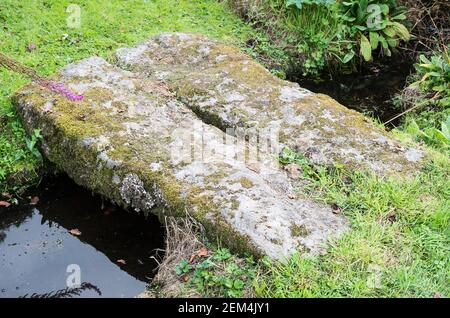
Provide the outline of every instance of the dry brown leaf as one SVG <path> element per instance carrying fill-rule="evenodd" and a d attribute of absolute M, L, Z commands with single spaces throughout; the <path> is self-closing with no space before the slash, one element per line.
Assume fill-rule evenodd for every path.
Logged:
<path fill-rule="evenodd" d="M 341 209 L 339 207 L 336 203 L 333 203 L 331 206 L 333 214 L 339 214 L 341 213 Z"/>
<path fill-rule="evenodd" d="M 30 202 L 31 205 L 35 205 L 38 204 L 39 200 L 40 201 L 39 197 L 36 196 L 32 198 Z"/>
<path fill-rule="evenodd" d="M 192 254 L 189 259 L 189 263 L 192 264 L 195 260 L 197 255 L 196 254 Z"/>
<path fill-rule="evenodd" d="M 80 236 L 82 234 L 81 231 L 80 231 L 77 229 L 72 229 L 68 232 L 71 234 L 75 236 Z"/>
<path fill-rule="evenodd" d="M 203 247 L 204 248 L 201 248 L 199 252 L 197 254 L 198 257 L 205 257 L 209 254 L 209 250 L 208 252 L 207 248 Z"/>
<path fill-rule="evenodd" d="M 4 201 L 0 201 L 0 206 L 6 207 L 10 207 L 8 206 L 12 205 L 8 202 Z"/>
<path fill-rule="evenodd" d="M 11 199 L 13 196 L 11 194 L 4 192 L 6 193 L 2 193 L 1 195 L 6 198 Z"/>
<path fill-rule="evenodd" d="M 199 251 L 191 255 L 188 262 L 192 264 L 195 260 L 196 258 L 200 257 L 204 257 L 208 256 L 209 252 L 207 248 L 203 247 L 199 250 Z"/>

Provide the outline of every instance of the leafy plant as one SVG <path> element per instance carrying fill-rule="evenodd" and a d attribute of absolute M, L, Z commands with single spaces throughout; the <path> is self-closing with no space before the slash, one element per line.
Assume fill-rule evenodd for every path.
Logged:
<path fill-rule="evenodd" d="M 294 6 L 299 9 L 302 9 L 302 6 L 305 5 L 309 5 L 313 4 L 318 5 L 327 5 L 331 4 L 335 2 L 335 0 L 286 0 L 286 6 L 289 7 Z"/>
<path fill-rule="evenodd" d="M 303 75 L 310 75 L 317 76 L 321 70 L 328 66 L 332 68 L 339 67 L 343 71 L 351 71 L 355 69 L 357 60 L 360 57 L 366 61 L 372 60 L 375 51 L 379 51 L 386 56 L 391 56 L 393 50 L 403 41 L 410 40 L 410 34 L 404 23 L 406 19 L 405 13 L 406 9 L 398 5 L 396 0 L 345 0 L 341 1 L 325 0 L 270 0 L 271 5 L 270 9 L 277 15 L 277 24 L 281 30 L 285 30 L 280 34 L 287 34 L 286 38 L 288 42 L 293 44 L 299 54 L 298 64 L 303 71 Z"/>
<path fill-rule="evenodd" d="M 419 58 L 420 59 L 420 63 L 415 64 L 416 71 L 420 79 L 411 84 L 409 88 L 417 88 L 424 92 L 433 92 L 437 93 L 438 100 L 437 104 L 443 107 L 450 107 L 450 58 L 447 47 L 441 52 L 437 52 L 429 58 L 422 54 Z"/>
<path fill-rule="evenodd" d="M 295 164 L 299 166 L 302 170 L 305 176 L 309 177 L 314 175 L 315 173 L 314 169 L 311 165 L 308 159 L 302 154 L 296 152 L 286 147 L 281 154 L 278 159 L 281 164 L 286 165 L 291 164 Z"/>
<path fill-rule="evenodd" d="M 411 119 L 406 129 L 406 131 L 417 138 L 417 139 L 422 140 L 428 144 L 434 146 L 439 146 L 445 148 L 450 148 L 450 116 L 448 116 L 446 120 L 441 123 L 441 130 L 434 127 L 428 127 L 424 129 L 421 129 L 414 119 Z"/>
<path fill-rule="evenodd" d="M 192 270 L 192 267 L 189 262 L 185 259 L 183 259 L 178 265 L 177 263 L 175 270 L 177 275 L 182 275 L 186 274 Z"/>
<path fill-rule="evenodd" d="M 37 142 L 41 140 L 42 138 L 42 136 L 40 132 L 40 129 L 35 129 L 32 134 L 31 137 L 32 138 L 26 138 L 26 145 L 29 151 L 40 161 L 42 160 L 42 156 L 36 146 Z"/>
<path fill-rule="evenodd" d="M 191 264 L 188 260 L 184 259 L 176 266 L 176 271 L 177 275 L 189 278 L 186 284 L 194 287 L 202 294 L 226 297 L 242 297 L 246 289 L 253 280 L 255 276 L 255 268 L 253 258 L 249 257 L 245 259 L 240 259 L 232 255 L 228 249 L 223 248 L 219 248 L 206 258 L 198 258 Z"/>
<path fill-rule="evenodd" d="M 359 45 L 360 53 L 366 62 L 372 59 L 373 51 L 380 47 L 385 56 L 391 56 L 392 50 L 398 46 L 400 41 L 408 41 L 410 38 L 410 33 L 403 23 L 406 19 L 405 11 L 405 7 L 398 6 L 395 0 L 349 0 L 340 2 L 340 19 L 348 26 L 351 37 L 355 39 Z"/>

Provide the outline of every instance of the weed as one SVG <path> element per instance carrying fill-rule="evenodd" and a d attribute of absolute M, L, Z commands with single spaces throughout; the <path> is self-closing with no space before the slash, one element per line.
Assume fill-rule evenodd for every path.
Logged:
<path fill-rule="evenodd" d="M 183 259 L 176 267 L 178 275 L 185 275 L 186 284 L 190 286 L 194 286 L 198 292 L 204 295 L 228 297 L 241 297 L 248 293 L 248 288 L 251 287 L 252 282 L 255 277 L 255 263 L 252 257 L 248 257 L 244 259 L 237 258 L 230 253 L 228 249 L 222 248 L 217 248 L 206 258 L 198 260 L 194 264 L 190 264 L 187 259 Z"/>

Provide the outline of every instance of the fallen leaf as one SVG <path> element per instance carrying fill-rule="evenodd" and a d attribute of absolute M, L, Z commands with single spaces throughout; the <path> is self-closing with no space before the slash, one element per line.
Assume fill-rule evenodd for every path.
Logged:
<path fill-rule="evenodd" d="M 6 198 L 11 199 L 13 196 L 11 194 L 7 193 L 2 193 L 1 195 Z"/>
<path fill-rule="evenodd" d="M 331 206 L 332 209 L 332 213 L 335 214 L 339 214 L 341 213 L 341 209 L 339 207 L 336 203 L 333 203 Z"/>
<path fill-rule="evenodd" d="M 208 249 L 204 247 L 200 249 L 200 250 L 197 254 L 197 256 L 202 257 L 206 257 L 209 253 L 209 251 L 207 250 Z"/>
<path fill-rule="evenodd" d="M 199 251 L 191 255 L 188 262 L 192 264 L 195 260 L 196 258 L 200 257 L 204 257 L 208 256 L 209 252 L 207 248 L 203 247 L 199 250 Z"/>
<path fill-rule="evenodd" d="M 189 263 L 192 264 L 195 260 L 197 255 L 196 254 L 192 254 L 189 259 Z"/>
<path fill-rule="evenodd" d="M 8 206 L 12 205 L 8 202 L 4 201 L 0 201 L 0 206 L 6 207 L 10 207 Z"/>
<path fill-rule="evenodd" d="M 390 213 L 387 217 L 388 221 L 393 222 L 395 222 L 397 220 L 397 216 L 395 212 Z"/>
<path fill-rule="evenodd" d="M 121 264 L 126 265 L 126 261 L 122 259 L 117 260 L 116 262 Z"/>
<path fill-rule="evenodd" d="M 71 234 L 75 236 L 80 236 L 82 233 L 77 229 L 72 229 L 68 232 Z"/>
<path fill-rule="evenodd" d="M 30 202 L 31 205 L 35 205 L 38 204 L 39 200 L 40 201 L 39 197 L 36 196 L 32 198 Z"/>

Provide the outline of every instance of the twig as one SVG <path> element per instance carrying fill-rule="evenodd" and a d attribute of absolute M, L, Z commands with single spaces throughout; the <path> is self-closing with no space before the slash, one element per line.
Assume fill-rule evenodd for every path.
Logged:
<path fill-rule="evenodd" d="M 420 103 L 419 103 L 416 105 L 395 116 L 387 121 L 382 124 L 385 125 L 406 114 L 416 109 L 425 105 L 430 101 L 428 100 L 425 101 Z M 439 93 L 438 93 L 430 99 L 431 101 L 436 99 L 439 95 Z"/>

